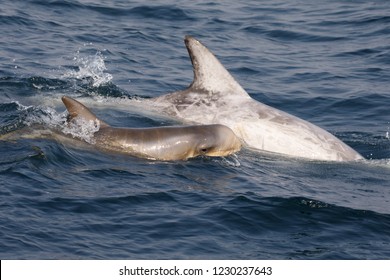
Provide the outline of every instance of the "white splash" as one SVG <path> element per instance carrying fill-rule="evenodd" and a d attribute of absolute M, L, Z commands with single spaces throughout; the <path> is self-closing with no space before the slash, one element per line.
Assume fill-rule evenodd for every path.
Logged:
<path fill-rule="evenodd" d="M 76 118 L 69 122 L 67 120 L 68 112 L 66 111 L 59 113 L 52 107 L 42 106 L 25 106 L 16 101 L 14 102 L 17 106 L 17 110 L 21 112 L 20 120 L 12 126 L 13 130 L 20 128 L 20 123 L 23 126 L 31 127 L 36 130 L 38 134 L 44 131 L 50 131 L 54 134 L 58 133 L 67 135 L 69 137 L 76 138 L 91 144 L 95 144 L 94 134 L 100 129 L 100 123 L 98 120 L 94 121 L 89 121 L 82 118 Z M 36 135 L 32 135 L 33 139 Z"/>
<path fill-rule="evenodd" d="M 33 106 L 27 106 L 23 105 L 18 101 L 12 101 L 12 103 L 16 104 L 18 112 L 19 111 L 25 111 L 31 108 L 33 108 Z"/>
<path fill-rule="evenodd" d="M 49 128 L 55 128 L 62 125 L 66 119 L 66 114 L 59 114 L 54 108 L 42 106 L 35 107 L 33 106 L 24 106 L 20 107 L 20 111 L 25 111 L 26 115 L 23 123 L 28 126 L 39 124 L 43 125 Z"/>
<path fill-rule="evenodd" d="M 239 160 L 237 155 L 235 154 L 233 154 L 227 157 L 224 157 L 213 159 L 212 160 L 219 163 L 224 166 L 235 167 L 240 167 L 241 165 L 240 161 Z"/>
<path fill-rule="evenodd" d="M 91 144 L 95 144 L 94 135 L 100 128 L 100 123 L 98 120 L 94 121 L 90 120 L 89 121 L 84 119 L 85 118 L 75 118 L 70 122 L 62 128 L 62 132 L 65 134 L 71 135 L 73 138 L 77 138 Z"/>
<path fill-rule="evenodd" d="M 105 72 L 107 69 L 105 65 L 104 58 L 105 58 L 100 51 L 97 51 L 95 55 L 89 55 L 85 56 L 81 55 L 79 49 L 73 59 L 74 63 L 78 68 L 78 70 L 70 70 L 64 74 L 64 78 L 74 78 L 79 79 L 92 78 L 92 86 L 97 87 L 103 84 L 110 82 L 113 78 L 111 74 Z"/>

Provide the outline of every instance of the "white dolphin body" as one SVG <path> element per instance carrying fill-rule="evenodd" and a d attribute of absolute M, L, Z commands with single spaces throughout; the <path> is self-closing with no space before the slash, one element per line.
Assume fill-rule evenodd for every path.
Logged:
<path fill-rule="evenodd" d="M 231 128 L 247 147 L 263 151 L 304 159 L 326 161 L 352 161 L 364 159 L 361 155 L 333 135 L 321 128 L 297 117 L 254 100 L 248 94 L 209 50 L 197 40 L 190 36 L 186 36 L 185 43 L 192 61 L 194 72 L 194 80 L 188 88 L 182 91 L 175 92 L 152 99 L 153 103 L 166 114 L 182 121 L 203 124 L 222 124 Z"/>

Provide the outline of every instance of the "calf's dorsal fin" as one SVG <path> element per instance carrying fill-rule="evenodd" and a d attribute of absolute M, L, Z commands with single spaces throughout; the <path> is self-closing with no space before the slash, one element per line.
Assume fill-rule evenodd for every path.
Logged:
<path fill-rule="evenodd" d="M 98 121 L 100 125 L 100 127 L 109 126 L 108 124 L 96 117 L 96 115 L 91 112 L 88 108 L 79 102 L 69 97 L 63 95 L 62 100 L 69 114 L 68 119 L 70 121 L 71 121 L 75 118 L 80 118 L 84 119 L 88 121 Z"/>

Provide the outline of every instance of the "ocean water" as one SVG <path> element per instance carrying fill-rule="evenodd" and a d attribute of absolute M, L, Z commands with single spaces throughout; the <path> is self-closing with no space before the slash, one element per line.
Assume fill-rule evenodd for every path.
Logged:
<path fill-rule="evenodd" d="M 171 125 L 174 121 L 149 111 L 143 100 L 188 87 L 193 77 L 191 64 L 183 42 L 184 35 L 192 35 L 204 43 L 221 61 L 253 98 L 317 124 L 334 134 L 362 154 L 367 162 L 351 163 L 311 162 L 264 155 L 245 149 L 227 158 L 200 158 L 175 162 L 151 161 L 69 146 L 46 139 L 22 139 L 14 141 L 0 141 L 0 259 L 390 259 L 390 2 L 386 0 L 370 1 L 244 1 L 173 1 L 39 0 L 17 1 L 2 0 L 0 9 L 0 134 L 16 131 L 32 124 L 52 124 L 65 118 L 65 109 L 60 100 L 64 94 L 80 99 L 104 120 L 115 126 L 140 127 Z"/>

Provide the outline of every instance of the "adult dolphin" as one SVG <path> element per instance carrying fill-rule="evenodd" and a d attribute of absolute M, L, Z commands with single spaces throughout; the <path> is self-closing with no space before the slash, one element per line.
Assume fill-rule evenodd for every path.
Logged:
<path fill-rule="evenodd" d="M 194 122 L 200 124 L 207 124 L 218 123 L 230 127 L 246 146 L 255 149 L 304 159 L 326 161 L 353 161 L 363 159 L 361 155 L 333 135 L 321 128 L 297 117 L 254 100 L 248 94 L 209 50 L 197 40 L 190 36 L 185 36 L 185 43 L 193 65 L 194 77 L 192 84 L 185 90 L 175 92 L 152 99 L 157 108 L 168 115 L 184 121 Z"/>
<path fill-rule="evenodd" d="M 97 118 L 89 109 L 79 102 L 69 97 L 63 96 L 62 100 L 66 107 L 69 113 L 68 122 L 70 126 L 78 125 L 91 126 L 96 127 L 96 132 L 92 128 L 93 133 L 92 137 L 88 139 L 88 142 L 103 150 L 113 151 L 154 160 L 183 160 L 201 155 L 210 156 L 226 156 L 239 151 L 241 147 L 241 143 L 231 129 L 223 125 L 218 124 L 208 125 L 180 126 L 171 126 L 147 128 L 118 128 L 109 126 L 107 123 Z"/>

